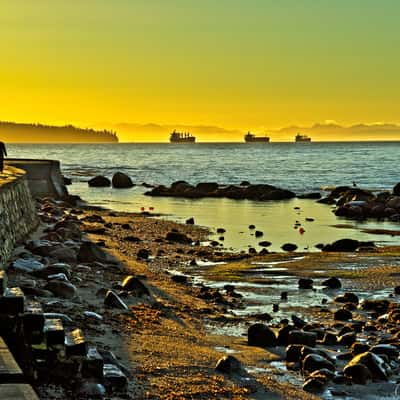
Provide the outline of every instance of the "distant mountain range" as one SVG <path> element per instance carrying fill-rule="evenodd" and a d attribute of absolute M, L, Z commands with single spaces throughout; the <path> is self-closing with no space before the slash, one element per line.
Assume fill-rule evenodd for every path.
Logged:
<path fill-rule="evenodd" d="M 116 132 L 109 130 L 82 129 L 71 125 L 63 126 L 53 126 L 38 124 L 32 124 L 8 122 L 0 122 L 0 140 L 9 143 L 112 143 L 118 142 L 118 138 Z"/>
<path fill-rule="evenodd" d="M 307 134 L 315 141 L 346 140 L 344 141 L 357 140 L 400 140 L 400 125 L 394 124 L 357 124 L 349 126 L 343 126 L 333 123 L 317 123 L 310 127 L 292 126 L 287 127 L 277 130 L 271 132 L 271 136 L 283 140 L 287 138 L 291 138 L 298 132 Z"/>
<path fill-rule="evenodd" d="M 299 133 L 306 134 L 311 137 L 313 141 L 330 141 L 395 140 L 400 140 L 400 125 L 392 123 L 380 124 L 358 124 L 350 126 L 344 126 L 334 123 L 317 123 L 311 126 L 291 126 L 273 130 L 267 128 L 255 130 L 249 129 L 257 135 L 267 135 L 271 137 L 271 141 L 293 141 L 296 134 Z M 243 141 L 243 136 L 247 131 L 236 129 L 226 129 L 221 127 L 209 125 L 186 125 L 182 124 L 170 125 L 166 125 L 151 123 L 146 124 L 130 123 L 118 123 L 120 124 L 108 125 L 113 129 L 117 129 L 121 140 L 126 141 L 168 141 L 169 133 L 175 129 L 182 132 L 189 132 L 196 136 L 199 141 L 223 141 L 227 142 L 232 141 Z"/>

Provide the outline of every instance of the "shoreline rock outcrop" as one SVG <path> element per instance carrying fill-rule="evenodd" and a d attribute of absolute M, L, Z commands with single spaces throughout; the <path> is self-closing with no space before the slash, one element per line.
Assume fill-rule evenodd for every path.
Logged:
<path fill-rule="evenodd" d="M 204 198 L 209 197 L 218 198 L 243 199 L 260 201 L 281 200 L 290 199 L 296 197 L 295 193 L 289 190 L 279 188 L 271 185 L 263 184 L 256 184 L 244 186 L 242 185 L 223 185 L 213 182 L 205 182 L 197 184 L 196 186 L 192 185 L 185 181 L 178 181 L 173 183 L 170 187 L 160 185 L 145 193 L 145 195 L 152 196 L 178 197 L 189 198 Z"/>

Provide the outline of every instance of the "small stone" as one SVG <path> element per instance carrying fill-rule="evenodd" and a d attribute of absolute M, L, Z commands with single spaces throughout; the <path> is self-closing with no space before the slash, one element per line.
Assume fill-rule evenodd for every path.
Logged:
<path fill-rule="evenodd" d="M 144 260 L 148 259 L 151 253 L 149 250 L 145 249 L 141 248 L 143 249 L 139 249 L 139 251 L 137 253 L 137 257 L 138 259 L 142 259 Z"/>

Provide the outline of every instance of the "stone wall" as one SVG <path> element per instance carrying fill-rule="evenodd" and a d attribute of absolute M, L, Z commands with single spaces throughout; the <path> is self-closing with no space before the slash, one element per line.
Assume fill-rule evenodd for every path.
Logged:
<path fill-rule="evenodd" d="M 25 239 L 37 226 L 39 221 L 36 213 L 34 201 L 29 190 L 28 184 L 25 171 L 12 167 L 8 166 L 0 176 L 0 267 L 3 268 L 17 243 Z"/>

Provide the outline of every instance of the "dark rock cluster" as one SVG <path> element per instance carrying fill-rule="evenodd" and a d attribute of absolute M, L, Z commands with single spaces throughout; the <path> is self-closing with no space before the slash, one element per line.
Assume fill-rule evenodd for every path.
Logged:
<path fill-rule="evenodd" d="M 373 218 L 382 220 L 387 219 L 394 222 L 400 222 L 400 202 L 399 183 L 393 189 L 392 193 L 387 192 L 383 192 L 376 194 L 370 191 L 357 188 L 345 186 L 338 187 L 333 190 L 328 197 L 320 200 L 320 202 L 337 205 L 335 212 L 335 216 L 345 217 L 350 219 L 361 220 L 368 218 Z"/>
<path fill-rule="evenodd" d="M 113 175 L 112 180 L 106 177 L 102 176 L 97 176 L 93 178 L 88 181 L 88 185 L 91 187 L 110 187 L 111 185 L 115 188 L 129 188 L 134 186 L 134 185 L 130 177 L 124 173 L 118 172 Z"/>
<path fill-rule="evenodd" d="M 178 181 L 173 183 L 170 187 L 160 185 L 145 193 L 146 195 L 153 196 L 165 196 L 174 197 L 195 198 L 214 197 L 219 198 L 242 199 L 256 200 L 261 201 L 290 199 L 296 196 L 294 192 L 266 184 L 232 185 L 222 185 L 213 182 L 205 183 L 200 183 L 194 186 L 185 181 Z"/>
<path fill-rule="evenodd" d="M 359 384 L 364 385 L 372 382 L 393 380 L 398 381 L 400 377 L 400 303 L 387 299 L 360 299 L 354 292 L 346 292 L 337 296 L 331 306 L 320 307 L 328 317 L 318 322 L 309 322 L 293 314 L 290 320 L 282 320 L 279 324 L 269 325 L 259 322 L 248 327 L 248 345 L 268 348 L 284 346 L 286 366 L 288 370 L 301 372 L 304 380 L 303 389 L 312 392 L 320 392 L 328 385 Z M 338 290 L 343 285 L 338 278 L 332 277 L 320 283 L 330 290 Z M 299 282 L 299 288 L 312 289 L 313 283 L 311 279 L 301 278 Z"/>
<path fill-rule="evenodd" d="M 79 318 L 62 311 L 74 309 L 76 303 L 81 301 L 77 283 L 83 281 L 80 277 L 94 274 L 93 270 L 120 269 L 120 264 L 97 245 L 85 238 L 84 233 L 88 223 L 106 223 L 101 216 L 95 214 L 79 219 L 81 211 L 72 209 L 66 204 L 46 198 L 38 207 L 38 214 L 45 228 L 40 239 L 29 240 L 15 250 L 7 272 L 0 270 L 0 336 L 10 348 L 22 369 L 25 380 L 38 384 L 47 383 L 59 384 L 64 387 L 77 398 L 101 398 L 126 391 L 129 381 L 129 372 L 106 347 L 92 341 L 86 337 L 83 327 L 78 326 L 80 321 L 93 320 L 98 325 L 102 324 L 103 316 L 93 311 L 85 311 Z M 112 312 L 122 313 L 129 309 L 126 298 L 143 298 L 151 296 L 149 289 L 137 277 L 128 276 L 120 283 L 100 291 L 95 295 L 103 299 L 103 312 Z M 18 286 L 9 287 L 7 277 L 12 275 Z"/>

